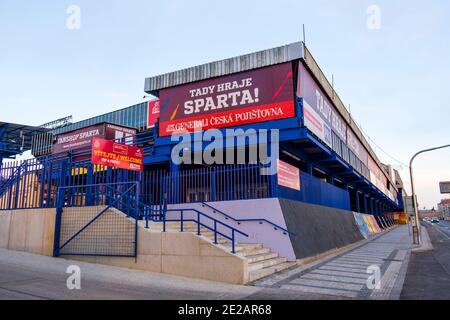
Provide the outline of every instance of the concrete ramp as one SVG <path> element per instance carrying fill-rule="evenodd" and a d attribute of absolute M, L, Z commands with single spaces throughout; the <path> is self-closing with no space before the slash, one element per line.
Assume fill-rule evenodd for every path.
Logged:
<path fill-rule="evenodd" d="M 289 230 L 295 232 L 298 236 L 291 236 L 292 245 L 297 259 L 301 259 L 316 256 L 329 251 L 349 245 L 364 239 L 356 222 L 352 212 L 328 207 L 321 206 L 285 199 L 279 199 L 286 224 Z"/>
<path fill-rule="evenodd" d="M 357 224 L 358 224 L 359 230 L 363 236 L 363 237 L 367 239 L 369 237 L 370 233 L 369 227 L 368 226 L 364 218 L 364 215 L 360 213 L 354 212 L 353 213 L 354 217 Z"/>

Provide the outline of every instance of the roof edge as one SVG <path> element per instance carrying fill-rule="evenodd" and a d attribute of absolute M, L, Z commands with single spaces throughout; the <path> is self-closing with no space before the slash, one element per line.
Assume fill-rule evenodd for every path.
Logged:
<path fill-rule="evenodd" d="M 304 47 L 303 42 L 296 42 L 290 44 L 265 50 L 221 60 L 216 61 L 164 74 L 146 78 L 144 90 L 147 93 L 158 96 L 158 91 L 165 88 L 176 86 L 207 79 L 231 74 L 250 70 L 291 61 L 300 59 L 304 57 Z"/>

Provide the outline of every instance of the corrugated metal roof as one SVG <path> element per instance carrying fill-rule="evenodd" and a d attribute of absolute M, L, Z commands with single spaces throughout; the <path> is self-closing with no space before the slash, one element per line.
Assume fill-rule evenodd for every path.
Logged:
<path fill-rule="evenodd" d="M 252 53 L 209 63 L 157 76 L 146 78 L 145 83 L 145 92 L 156 95 L 158 90 L 165 88 L 176 86 L 188 83 L 225 75 L 259 68 L 295 60 L 299 59 L 303 57 L 303 42 L 294 43 L 279 47 Z"/>

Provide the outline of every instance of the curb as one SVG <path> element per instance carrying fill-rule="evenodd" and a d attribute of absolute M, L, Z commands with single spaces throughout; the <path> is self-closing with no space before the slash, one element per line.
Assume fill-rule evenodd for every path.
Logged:
<path fill-rule="evenodd" d="M 416 253 L 426 252 L 434 250 L 433 246 L 430 239 L 427 229 L 425 227 L 421 226 L 422 242 L 423 243 L 419 246 L 411 250 L 411 252 Z"/>

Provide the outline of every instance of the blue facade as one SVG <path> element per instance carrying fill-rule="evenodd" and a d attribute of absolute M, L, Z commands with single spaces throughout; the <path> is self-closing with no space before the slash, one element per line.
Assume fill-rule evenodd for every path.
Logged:
<path fill-rule="evenodd" d="M 176 165 L 171 160 L 171 153 L 178 140 L 171 137 L 158 137 L 158 122 L 154 128 L 147 129 L 148 108 L 147 103 L 142 103 L 120 110 L 88 119 L 34 138 L 33 150 L 39 154 L 48 154 L 53 140 L 58 134 L 104 122 L 133 127 L 140 131 L 135 140 L 136 145 L 144 149 L 144 159 L 145 169 L 143 173 L 130 172 L 108 168 L 99 169 L 88 162 L 77 162 L 73 161 L 77 154 L 57 159 L 50 156 L 41 157 L 33 162 L 1 168 L 0 191 L 0 209 L 17 208 L 25 201 L 25 191 L 21 190 L 21 184 L 27 186 L 23 179 L 34 179 L 32 183 L 39 187 L 39 200 L 30 202 L 35 206 L 53 206 L 56 198 L 54 189 L 62 186 L 139 181 L 142 201 L 148 204 L 157 204 L 216 201 L 278 197 L 287 198 L 314 204 L 376 215 L 399 210 L 403 207 L 401 193 L 397 193 L 397 201 L 392 200 L 382 192 L 372 183 L 369 169 L 335 132 L 331 131 L 328 144 L 322 141 L 305 126 L 303 110 L 305 101 L 293 94 L 292 98 L 295 104 L 295 117 L 243 125 L 238 129 L 268 130 L 279 129 L 279 156 L 281 160 L 300 169 L 300 183 L 301 187 L 299 191 L 279 186 L 277 182 L 277 176 L 261 176 L 257 165 L 250 163 L 239 165 L 207 165 L 203 163 Z M 281 61 L 271 61 L 272 54 L 267 55 L 267 66 L 291 60 L 292 70 L 296 70 L 306 48 L 294 46 L 290 49 L 286 47 Z M 249 148 L 253 142 L 248 139 L 243 141 L 242 147 Z M 198 143 L 199 134 L 191 134 L 193 144 Z M 153 85 L 163 84 L 162 78 Z M 227 129 L 219 129 L 224 136 Z M 183 80 L 185 73 L 181 73 L 179 79 Z M 208 143 L 202 141 L 204 148 Z M 191 76 L 199 76 L 194 72 Z M 294 51 L 297 55 L 291 56 Z"/>

